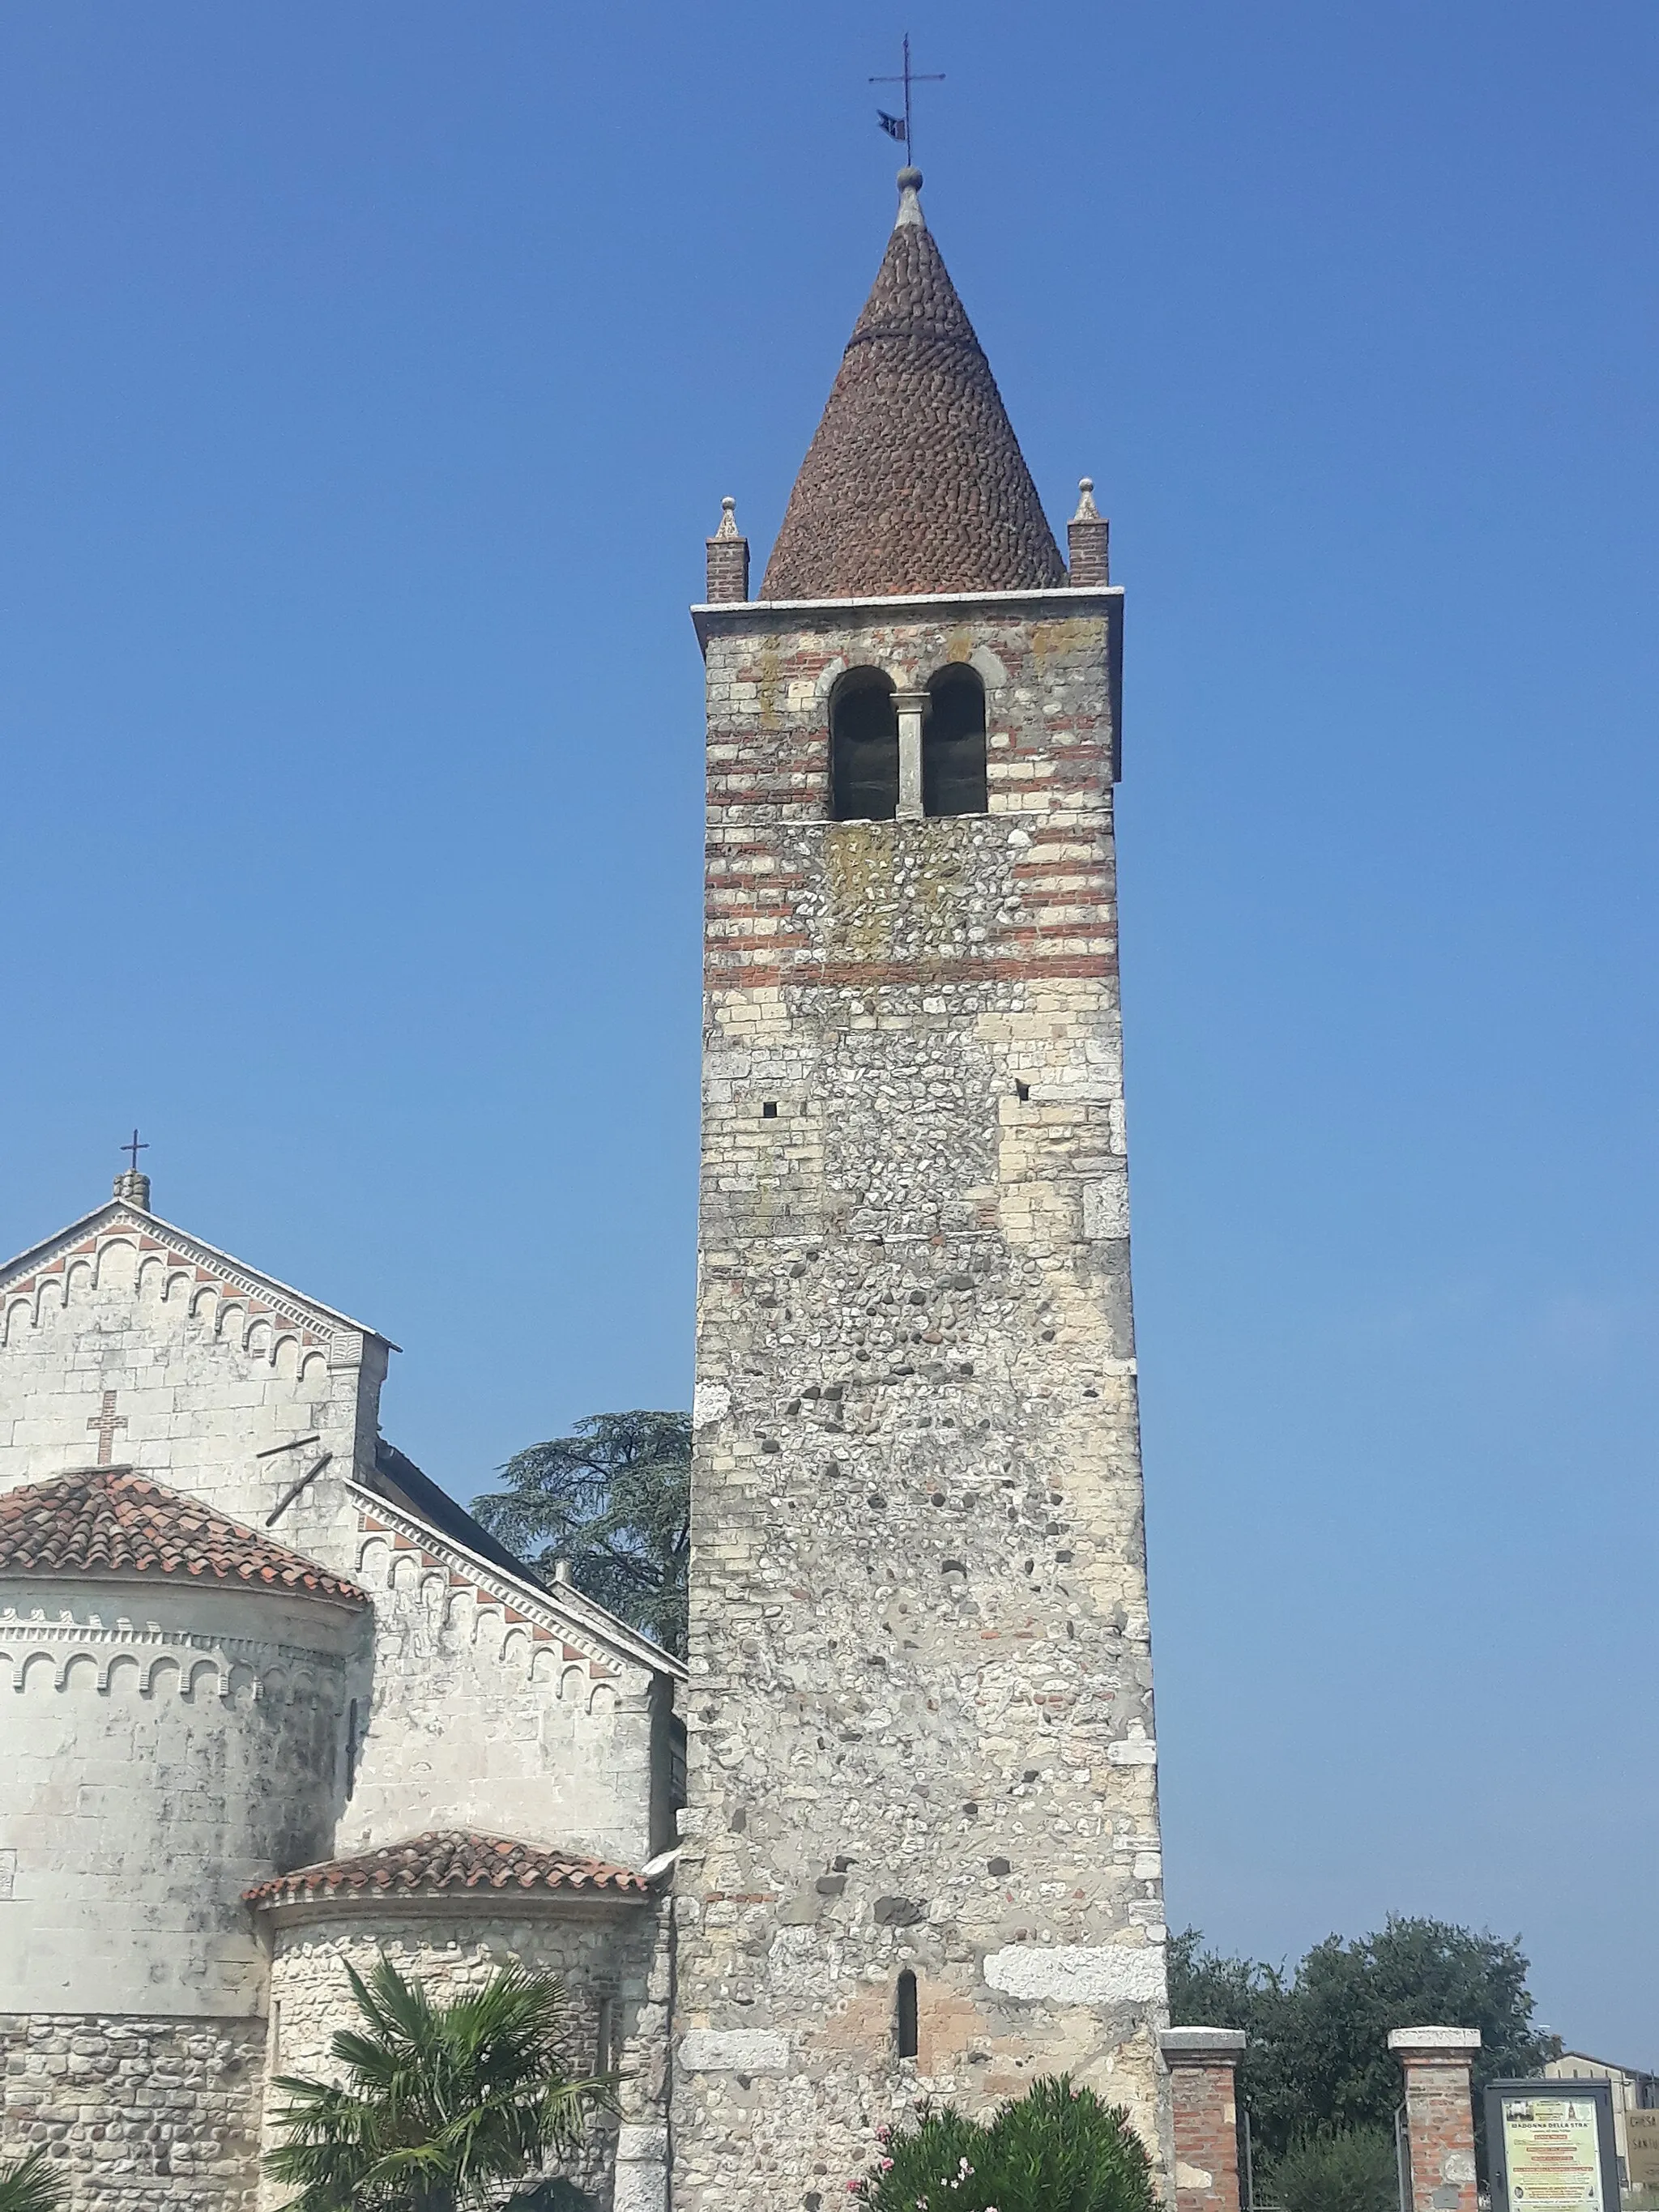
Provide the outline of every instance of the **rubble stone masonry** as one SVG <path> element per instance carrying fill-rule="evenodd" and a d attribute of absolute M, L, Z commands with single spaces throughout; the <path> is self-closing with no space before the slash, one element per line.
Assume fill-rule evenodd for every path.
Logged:
<path fill-rule="evenodd" d="M 674 2194 L 683 2212 L 814 2212 L 870 2163 L 872 2130 L 928 2092 L 979 2108 L 1062 2069 L 1126 2104 L 1168 2172 L 1169 2094 L 1157 2047 L 1167 2013 L 1133 1324 L 1112 833 L 1121 596 L 1065 589 L 951 598 L 703 608 L 708 715 L 705 1054 L 691 1643 L 690 1796 L 679 1880 Z M 904 692 L 962 660 L 978 669 L 988 695 L 988 812 L 919 822 L 829 819 L 829 699 L 844 670 L 873 665 Z M 901 1974 L 915 1975 L 917 2051 L 900 2051 Z"/>
<path fill-rule="evenodd" d="M 44 2144 L 52 2154 L 52 2171 L 67 2185 L 69 2212 L 254 2212 L 265 2022 L 260 2019 L 187 2019 L 0 2014 L 0 2155 L 11 2159 Z"/>

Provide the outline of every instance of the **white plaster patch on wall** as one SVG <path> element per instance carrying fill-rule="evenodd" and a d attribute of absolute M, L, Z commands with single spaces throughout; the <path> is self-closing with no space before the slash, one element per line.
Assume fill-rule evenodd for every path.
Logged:
<path fill-rule="evenodd" d="M 682 2039 L 679 2054 L 681 2068 L 692 2072 L 737 2071 L 745 2073 L 782 2073 L 787 2069 L 788 2052 L 787 2039 L 781 2033 L 759 2030 L 690 2030 Z"/>
<path fill-rule="evenodd" d="M 988 1954 L 984 1962 L 984 1976 L 989 1986 L 1024 2002 L 1048 1999 L 1070 2004 L 1156 2003 L 1166 1995 L 1165 1963 L 1160 1948 L 1122 1946 L 1015 1945 Z"/>
<path fill-rule="evenodd" d="M 1107 1759 L 1110 1765 L 1156 1766 L 1158 1758 L 1156 1744 L 1152 1739 L 1130 1737 L 1111 1743 L 1107 1749 Z"/>
<path fill-rule="evenodd" d="M 729 1389 L 721 1382 L 698 1381 L 694 1389 L 693 1419 L 694 1426 L 700 1429 L 722 1420 L 730 1410 L 731 1400 Z"/>
<path fill-rule="evenodd" d="M 1083 1187 L 1084 1235 L 1090 1240 L 1124 1237 L 1129 1233 L 1127 1173 L 1115 1172 Z"/>

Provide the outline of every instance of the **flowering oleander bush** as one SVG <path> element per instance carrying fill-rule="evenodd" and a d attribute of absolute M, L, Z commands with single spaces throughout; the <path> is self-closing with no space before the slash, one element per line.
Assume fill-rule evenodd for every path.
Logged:
<path fill-rule="evenodd" d="M 1042 2078 L 1021 2098 L 1006 2101 L 985 2122 L 972 2121 L 950 2106 L 921 2105 L 915 2125 L 903 2130 L 880 2130 L 872 2172 L 849 2184 L 849 2192 L 869 2212 L 1158 2212 L 1149 2154 L 1130 2126 L 1125 2108 L 1105 2106 L 1091 2090 L 1074 2088 L 1067 2076 Z"/>

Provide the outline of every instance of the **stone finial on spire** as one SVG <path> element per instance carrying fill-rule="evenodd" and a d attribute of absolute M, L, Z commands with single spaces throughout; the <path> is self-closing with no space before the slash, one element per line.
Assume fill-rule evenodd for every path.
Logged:
<path fill-rule="evenodd" d="M 715 534 L 706 540 L 707 573 L 706 593 L 708 603 L 740 603 L 748 601 L 750 556 L 747 539 L 739 534 L 735 518 L 735 499 L 728 495 L 723 499 L 721 520 Z"/>
<path fill-rule="evenodd" d="M 1093 479 L 1080 478 L 1079 507 L 1068 524 L 1068 566 L 1070 584 L 1074 589 L 1097 586 L 1109 583 L 1109 522 L 1099 514 L 1093 497 Z"/>
<path fill-rule="evenodd" d="M 917 167 L 908 166 L 898 171 L 896 180 L 900 194 L 900 203 L 895 228 L 913 225 L 927 228 L 920 199 L 920 193 L 923 182 L 922 173 Z"/>

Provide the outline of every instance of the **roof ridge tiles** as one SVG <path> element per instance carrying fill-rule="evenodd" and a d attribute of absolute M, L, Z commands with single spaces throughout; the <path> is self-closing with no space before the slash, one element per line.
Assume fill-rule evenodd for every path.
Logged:
<path fill-rule="evenodd" d="M 439 1894 L 456 1888 L 599 1893 L 642 1900 L 652 1893 L 643 1876 L 624 1867 L 540 1845 L 461 1830 L 436 1830 L 343 1858 L 303 1867 L 256 1885 L 243 1893 L 247 1903 L 261 1908 L 341 1896 Z"/>
<path fill-rule="evenodd" d="M 370 1601 L 355 1583 L 223 1513 L 128 1467 L 77 1471 L 0 1493 L 0 1576 L 52 1574 L 152 1575 L 237 1588 L 254 1588 L 366 1607 Z"/>

